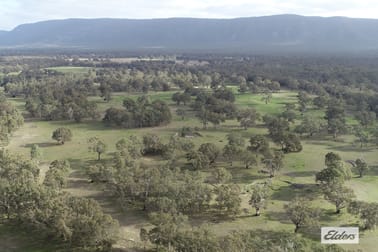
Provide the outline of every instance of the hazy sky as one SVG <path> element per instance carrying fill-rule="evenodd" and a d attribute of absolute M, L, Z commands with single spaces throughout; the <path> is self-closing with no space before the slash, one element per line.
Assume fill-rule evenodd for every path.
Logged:
<path fill-rule="evenodd" d="M 97 18 L 101 17 L 124 18 L 134 18 L 138 19 L 145 18 L 188 17 L 213 18 L 223 18 L 246 17 L 279 14 L 292 14 L 326 16 L 340 16 L 370 18 L 378 18 L 378 0 L 185 0 L 181 1 L 175 0 L 0 0 L 0 29 L 9 30 L 20 24 L 52 19 L 79 18 Z"/>

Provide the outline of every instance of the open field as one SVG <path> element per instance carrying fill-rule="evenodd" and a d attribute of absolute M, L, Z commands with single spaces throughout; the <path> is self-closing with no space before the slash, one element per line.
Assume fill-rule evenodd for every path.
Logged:
<path fill-rule="evenodd" d="M 108 147 L 107 152 L 102 158 L 106 160 L 112 158 L 112 154 L 116 151 L 115 144 L 119 139 L 132 135 L 141 136 L 147 133 L 154 133 L 166 141 L 171 136 L 184 126 L 203 128 L 199 121 L 191 117 L 181 120 L 174 112 L 177 108 L 171 100 L 171 96 L 174 92 L 152 92 L 148 95 L 153 99 L 161 99 L 167 101 L 173 113 L 173 121 L 168 125 L 154 128 L 132 129 L 111 128 L 105 126 L 99 121 L 88 121 L 81 123 L 62 121 L 44 121 L 26 120 L 25 125 L 13 134 L 8 149 L 29 159 L 31 145 L 37 144 L 41 147 L 43 154 L 41 164 L 45 165 L 56 159 L 66 159 L 70 161 L 72 170 L 67 190 L 76 195 L 94 198 L 98 200 L 103 207 L 105 212 L 109 213 L 120 222 L 123 236 L 117 245 L 121 247 L 130 247 L 134 243 L 130 240 L 138 242 L 139 238 L 139 229 L 144 226 L 148 226 L 147 218 L 141 211 L 131 210 L 124 213 L 113 204 L 112 199 L 101 187 L 89 183 L 85 175 L 86 168 L 95 162 L 96 155 L 88 151 L 87 139 L 96 136 L 104 140 Z M 217 235 L 224 235 L 233 230 L 263 229 L 268 230 L 284 230 L 292 233 L 294 226 L 286 218 L 283 208 L 285 204 L 297 195 L 307 196 L 306 192 L 317 192 L 314 174 L 324 168 L 324 157 L 326 153 L 333 151 L 339 153 L 343 160 L 354 160 L 362 156 L 372 168 L 368 175 L 362 178 L 353 178 L 346 183 L 355 191 L 358 199 L 374 202 L 378 202 L 378 192 L 377 188 L 378 178 L 378 151 L 376 146 L 360 147 L 354 143 L 354 137 L 346 134 L 335 141 L 330 137 L 322 136 L 302 139 L 303 150 L 298 153 L 292 153 L 285 156 L 285 166 L 272 181 L 272 193 L 267 208 L 260 217 L 253 216 L 254 210 L 248 205 L 249 195 L 245 190 L 241 195 L 243 212 L 234 219 L 228 219 L 213 221 L 200 217 L 193 217 L 191 221 L 194 225 L 207 224 Z M 249 94 L 236 95 L 236 105 L 240 107 L 252 107 L 262 114 L 276 114 L 282 111 L 285 103 L 296 103 L 296 92 L 284 92 L 274 93 L 271 102 L 267 104 L 261 100 L 261 95 Z M 196 145 L 207 142 L 215 143 L 222 148 L 225 143 L 225 134 L 235 131 L 241 132 L 246 139 L 252 134 L 267 134 L 266 129 L 258 125 L 245 131 L 240 128 L 237 120 L 232 120 L 222 124 L 216 129 L 198 130 L 202 136 L 194 139 Z M 322 226 L 356 225 L 356 219 L 348 214 L 335 215 L 333 206 L 322 198 L 320 194 L 313 200 L 322 210 L 320 221 Z M 237 162 L 229 169 L 233 176 L 233 181 L 245 189 L 249 184 L 266 180 L 269 176 L 258 172 L 262 167 L 247 169 Z M 58 145 L 51 137 L 52 131 L 59 127 L 67 127 L 73 131 L 73 140 L 62 145 Z M 97 102 L 101 111 L 112 106 L 121 108 L 123 98 L 127 96 L 137 97 L 138 94 L 115 93 L 112 100 L 108 103 L 97 97 L 91 98 Z M 359 245 L 344 248 L 359 249 L 370 252 L 376 246 L 374 242 L 377 232 L 363 232 Z M 60 68 L 49 68 L 64 72 L 85 73 L 89 68 Z M 22 99 L 16 98 L 11 100 L 19 110 L 25 112 Z M 24 247 L 17 247 L 18 251 L 48 251 L 35 249 L 24 250 Z M 159 160 L 150 160 L 150 165 L 163 163 Z M 218 166 L 227 166 L 227 164 L 219 162 Z M 314 235 L 315 241 L 319 230 Z M 319 111 L 313 113 L 320 115 Z M 355 122 L 351 119 L 349 123 Z"/>
<path fill-rule="evenodd" d="M 293 92 L 286 91 L 286 92 L 273 93 L 271 101 L 267 105 L 262 99 L 262 94 L 236 94 L 236 100 L 235 104 L 236 104 L 242 107 L 252 107 L 256 109 L 259 113 L 264 114 L 276 114 L 283 111 L 286 103 L 296 103 L 297 99 L 297 93 Z"/>

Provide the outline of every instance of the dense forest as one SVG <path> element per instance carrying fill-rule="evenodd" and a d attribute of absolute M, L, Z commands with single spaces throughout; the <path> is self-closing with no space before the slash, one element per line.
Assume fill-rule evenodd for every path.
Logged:
<path fill-rule="evenodd" d="M 52 251 L 250 251 L 347 251 L 351 248 L 369 251 L 374 245 L 375 227 L 378 222 L 377 170 L 378 138 L 377 118 L 378 112 L 378 59 L 371 57 L 317 57 L 295 56 L 290 57 L 207 55 L 148 55 L 118 58 L 110 54 L 91 55 L 0 56 L 0 181 L 0 230 L 32 230 L 37 244 L 19 234 L 17 238 L 35 251 L 42 248 Z M 320 244 L 320 226 L 360 226 L 360 244 L 353 247 Z"/>

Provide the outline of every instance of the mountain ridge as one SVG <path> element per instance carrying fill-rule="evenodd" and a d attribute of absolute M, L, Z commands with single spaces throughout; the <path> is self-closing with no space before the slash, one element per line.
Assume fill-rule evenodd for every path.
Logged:
<path fill-rule="evenodd" d="M 167 50 L 190 51 L 208 51 L 206 50 L 253 52 L 349 52 L 372 51 L 378 50 L 378 19 L 364 19 L 360 18 L 303 16 L 289 14 L 257 17 L 247 17 L 228 19 L 184 18 L 150 19 L 115 19 L 111 18 L 89 19 L 76 19 L 50 20 L 20 25 L 10 31 L 0 31 L 0 47 L 25 47 L 32 48 L 57 47 L 97 49 L 132 50 Z"/>

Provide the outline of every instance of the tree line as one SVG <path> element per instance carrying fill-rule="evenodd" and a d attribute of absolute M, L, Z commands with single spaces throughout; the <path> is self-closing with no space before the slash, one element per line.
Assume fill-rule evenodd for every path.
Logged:
<path fill-rule="evenodd" d="M 104 214 L 98 203 L 94 200 L 74 196 L 62 190 L 66 184 L 68 174 L 70 170 L 69 162 L 56 160 L 51 163 L 49 168 L 42 183 L 39 183 L 40 171 L 35 162 L 25 160 L 4 150 L 0 151 L 0 217 L 4 223 L 11 225 L 16 225 L 37 234 L 36 236 L 49 242 L 54 241 L 71 251 L 108 251 L 117 238 L 118 228 L 118 223 L 111 216 Z"/>
<path fill-rule="evenodd" d="M 103 122 L 108 125 L 112 125 L 121 126 L 125 128 L 131 128 L 152 127 L 161 125 L 166 124 L 170 122 L 172 117 L 170 110 L 167 104 L 163 101 L 159 100 L 155 100 L 151 102 L 148 96 L 139 96 L 135 101 L 131 98 L 125 98 L 123 101 L 123 109 L 117 108 L 111 108 L 107 109 L 104 117 Z"/>

